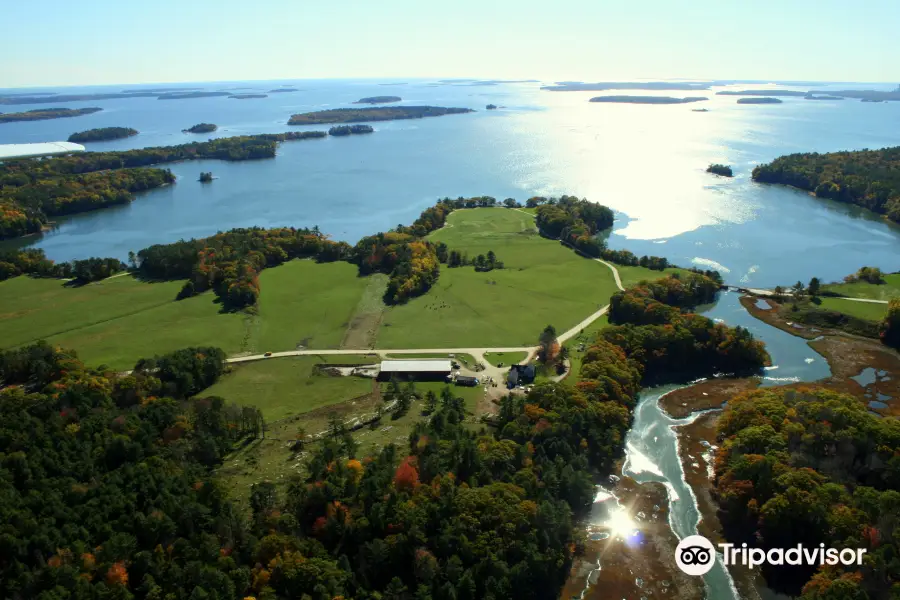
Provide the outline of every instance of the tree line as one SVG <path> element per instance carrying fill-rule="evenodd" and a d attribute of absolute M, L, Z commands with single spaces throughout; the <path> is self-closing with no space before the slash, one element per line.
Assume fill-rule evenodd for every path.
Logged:
<path fill-rule="evenodd" d="M 214 159 L 234 161 L 269 158 L 275 157 L 277 142 L 326 137 L 326 132 L 310 131 L 232 137 L 172 146 L 110 152 L 95 152 L 38 160 L 29 159 L 6 161 L 0 165 L 0 240 L 38 232 L 53 217 L 98 209 L 103 207 L 132 202 L 135 193 L 155 188 L 174 182 L 175 178 L 169 170 L 144 168 L 152 165 L 183 160 Z"/>
<path fill-rule="evenodd" d="M 771 361 L 763 343 L 755 339 L 749 330 L 739 327 L 732 328 L 686 310 L 711 301 L 719 287 L 717 282 L 700 274 L 690 273 L 685 277 L 677 273 L 655 282 L 642 282 L 614 295 L 611 299 L 609 317 L 612 326 L 601 331 L 601 338 L 622 348 L 626 355 L 644 364 L 644 374 L 650 382 L 674 377 L 691 378 L 706 372 L 713 372 L 744 375 L 757 373 Z"/>
<path fill-rule="evenodd" d="M 100 280 L 125 270 L 128 267 L 117 258 L 91 258 L 60 263 L 47 259 L 43 250 L 39 249 L 28 248 L 23 250 L 13 251 L 0 251 L 0 281 L 23 274 L 27 274 L 39 277 L 48 277 L 68 279 L 73 279 L 78 283 L 86 283 Z"/>
<path fill-rule="evenodd" d="M 730 399 L 718 425 L 718 436 L 723 442 L 715 460 L 715 494 L 720 506 L 720 517 L 728 541 L 764 548 L 820 547 L 866 549 L 862 566 L 762 566 L 767 585 L 777 591 L 807 600 L 892 598 L 900 584 L 900 547 L 897 518 L 900 513 L 900 423 L 895 419 L 880 418 L 868 413 L 865 404 L 854 397 L 815 387 L 792 389 L 772 389 L 749 392 Z"/>
<path fill-rule="evenodd" d="M 757 166 L 753 171 L 752 178 L 759 182 L 784 184 L 812 192 L 817 196 L 857 205 L 883 215 L 896 222 L 900 222 L 900 146 L 876 150 L 847 151 L 828 153 L 799 153 L 779 157 L 770 163 Z"/>

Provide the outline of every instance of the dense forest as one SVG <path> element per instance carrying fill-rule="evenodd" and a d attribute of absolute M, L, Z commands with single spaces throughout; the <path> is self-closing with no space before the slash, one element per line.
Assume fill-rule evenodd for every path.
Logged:
<path fill-rule="evenodd" d="M 857 205 L 886 216 L 896 222 L 900 222 L 900 146 L 878 150 L 847 151 L 830 153 L 801 153 L 782 156 L 767 164 L 760 165 L 753 170 L 753 179 L 759 182 L 785 184 L 812 192 L 817 196 Z"/>
<path fill-rule="evenodd" d="M 644 374 L 648 381 L 693 378 L 710 371 L 729 374 L 755 374 L 771 361 L 763 343 L 756 340 L 749 331 L 741 327 L 731 328 L 702 316 L 682 311 L 713 300 L 720 285 L 717 281 L 695 272 L 684 276 L 677 273 L 653 282 L 642 282 L 614 295 L 611 299 L 609 319 L 614 326 L 601 330 L 601 338 L 622 348 L 628 356 L 642 363 L 645 368 Z"/>
<path fill-rule="evenodd" d="M 97 128 L 71 134 L 68 139 L 69 142 L 79 143 L 120 139 L 137 135 L 139 133 L 136 129 L 124 127 L 106 127 L 104 128 Z"/>
<path fill-rule="evenodd" d="M 450 108 L 426 106 L 404 106 L 398 107 L 362 108 L 357 109 L 339 108 L 292 115 L 288 121 L 288 125 L 302 125 L 361 122 L 409 119 L 441 116 L 451 114 L 457 114 L 475 112 L 470 109 L 462 108 Z"/>
<path fill-rule="evenodd" d="M 252 579 L 247 559 L 253 538 L 240 512 L 227 500 L 225 490 L 211 478 L 211 469 L 237 441 L 262 435 L 263 422 L 257 409 L 227 405 L 221 398 L 186 399 L 214 381 L 225 367 L 221 350 L 195 347 L 150 360 L 159 367 L 122 376 L 82 365 L 73 353 L 41 343 L 0 354 L 0 598 L 21 599 L 240 598 Z M 228 558 L 236 547 L 238 559 Z"/>
<path fill-rule="evenodd" d="M 112 258 L 91 258 L 60 263 L 55 263 L 46 257 L 42 249 L 27 248 L 22 250 L 12 250 L 0 251 L 0 281 L 13 277 L 24 274 L 40 277 L 71 279 L 77 284 L 81 284 L 100 280 L 125 270 L 127 266 L 118 259 Z"/>
<path fill-rule="evenodd" d="M 134 193 L 151 189 L 173 182 L 175 177 L 168 170 L 136 168 L 175 161 L 199 159 L 216 159 L 234 161 L 275 157 L 277 142 L 326 137 L 323 131 L 307 131 L 232 137 L 165 147 L 155 147 L 124 151 L 96 152 L 39 160 L 28 159 L 7 161 L 0 165 L 0 240 L 37 232 L 53 217 L 131 202 L 134 198 Z"/>
<path fill-rule="evenodd" d="M 181 131 L 187 133 L 208 133 L 216 131 L 219 127 L 217 125 L 209 123 L 200 123 L 188 128 Z"/>
<path fill-rule="evenodd" d="M 357 134 L 374 133 L 374 128 L 369 125 L 358 124 L 356 125 L 352 125 L 334 126 L 329 129 L 329 135 L 334 136 L 345 136 L 353 134 Z"/>
<path fill-rule="evenodd" d="M 763 549 L 796 547 L 800 543 L 806 548 L 861 548 L 867 550 L 862 567 L 826 566 L 819 568 L 800 566 L 762 567 L 767 584 L 775 590 L 810 600 L 895 598 L 900 584 L 900 545 L 897 518 L 900 512 L 900 421 L 869 414 L 863 401 L 820 388 L 779 389 L 757 390 L 731 399 L 719 422 L 718 433 L 723 442 L 715 457 L 715 492 L 720 505 L 720 516 L 728 540 L 738 545 L 744 542 Z"/>
<path fill-rule="evenodd" d="M 5 123 L 21 121 L 28 121 L 45 120 L 61 118 L 76 117 L 101 111 L 101 108 L 91 107 L 87 108 L 76 109 L 60 108 L 36 109 L 28 111 L 15 113 L 0 113 L 0 124 Z M 3 99 L 0 99 L 1 104 Z"/>

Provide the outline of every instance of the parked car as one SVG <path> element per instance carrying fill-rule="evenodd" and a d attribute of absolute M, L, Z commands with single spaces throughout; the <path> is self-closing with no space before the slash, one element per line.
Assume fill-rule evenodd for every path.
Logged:
<path fill-rule="evenodd" d="M 270 357 L 272 356 L 272 352 L 265 352 L 264 355 L 264 357 Z"/>

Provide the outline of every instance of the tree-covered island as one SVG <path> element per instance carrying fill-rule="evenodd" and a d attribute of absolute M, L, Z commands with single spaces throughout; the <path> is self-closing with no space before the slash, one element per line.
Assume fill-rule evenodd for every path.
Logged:
<path fill-rule="evenodd" d="M 208 133 L 216 131 L 219 127 L 215 124 L 207 123 L 199 123 L 189 128 L 181 130 L 184 133 Z"/>
<path fill-rule="evenodd" d="M 124 127 L 106 127 L 104 128 L 97 128 L 71 134 L 68 139 L 69 142 L 80 143 L 121 139 L 137 135 L 139 133 L 136 129 Z"/>
<path fill-rule="evenodd" d="M 0 113 L 0 124 L 5 123 L 23 121 L 32 121 L 74 117 L 100 112 L 103 108 L 93 107 L 76 109 L 60 108 L 36 109 L 28 111 L 15 113 Z"/>
<path fill-rule="evenodd" d="M 737 99 L 737 104 L 778 104 L 783 102 L 780 98 L 770 97 L 746 97 Z"/>
<path fill-rule="evenodd" d="M 611 95 L 609 96 L 600 96 L 589 99 L 593 103 L 616 103 L 639 104 L 679 104 L 690 103 L 709 100 L 705 97 L 689 97 L 681 98 L 662 96 L 641 96 L 619 95 Z"/>
<path fill-rule="evenodd" d="M 714 163 L 707 166 L 706 172 L 722 176 L 729 177 L 733 177 L 733 171 L 731 167 L 723 164 Z"/>
<path fill-rule="evenodd" d="M 379 104 L 399 102 L 402 101 L 402 98 L 398 96 L 390 96 L 387 95 L 383 96 L 375 96 L 362 98 L 353 104 Z"/>
<path fill-rule="evenodd" d="M 351 125 L 335 126 L 330 128 L 328 133 L 332 136 L 345 136 L 355 134 L 360 134 L 373 133 L 374 129 L 371 125 L 357 124 L 355 125 Z"/>
<path fill-rule="evenodd" d="M 304 125 L 342 123 L 353 123 L 371 121 L 379 121 L 413 119 L 474 112 L 472 109 L 462 108 L 450 108 L 427 106 L 404 106 L 402 107 L 389 107 L 350 109 L 346 108 L 332 109 L 292 115 L 288 121 L 288 125 Z"/>
<path fill-rule="evenodd" d="M 268 98 L 267 94 L 232 94 L 228 98 L 241 100 L 246 99 L 255 99 Z"/>

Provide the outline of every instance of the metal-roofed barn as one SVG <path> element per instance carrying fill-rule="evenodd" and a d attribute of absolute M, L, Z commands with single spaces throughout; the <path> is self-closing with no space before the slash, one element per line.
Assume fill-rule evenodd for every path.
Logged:
<path fill-rule="evenodd" d="M 444 381 L 451 372 L 452 367 L 450 359 L 405 359 L 401 360 L 382 360 L 378 380 L 389 380 L 395 377 L 401 380 L 436 381 Z"/>

